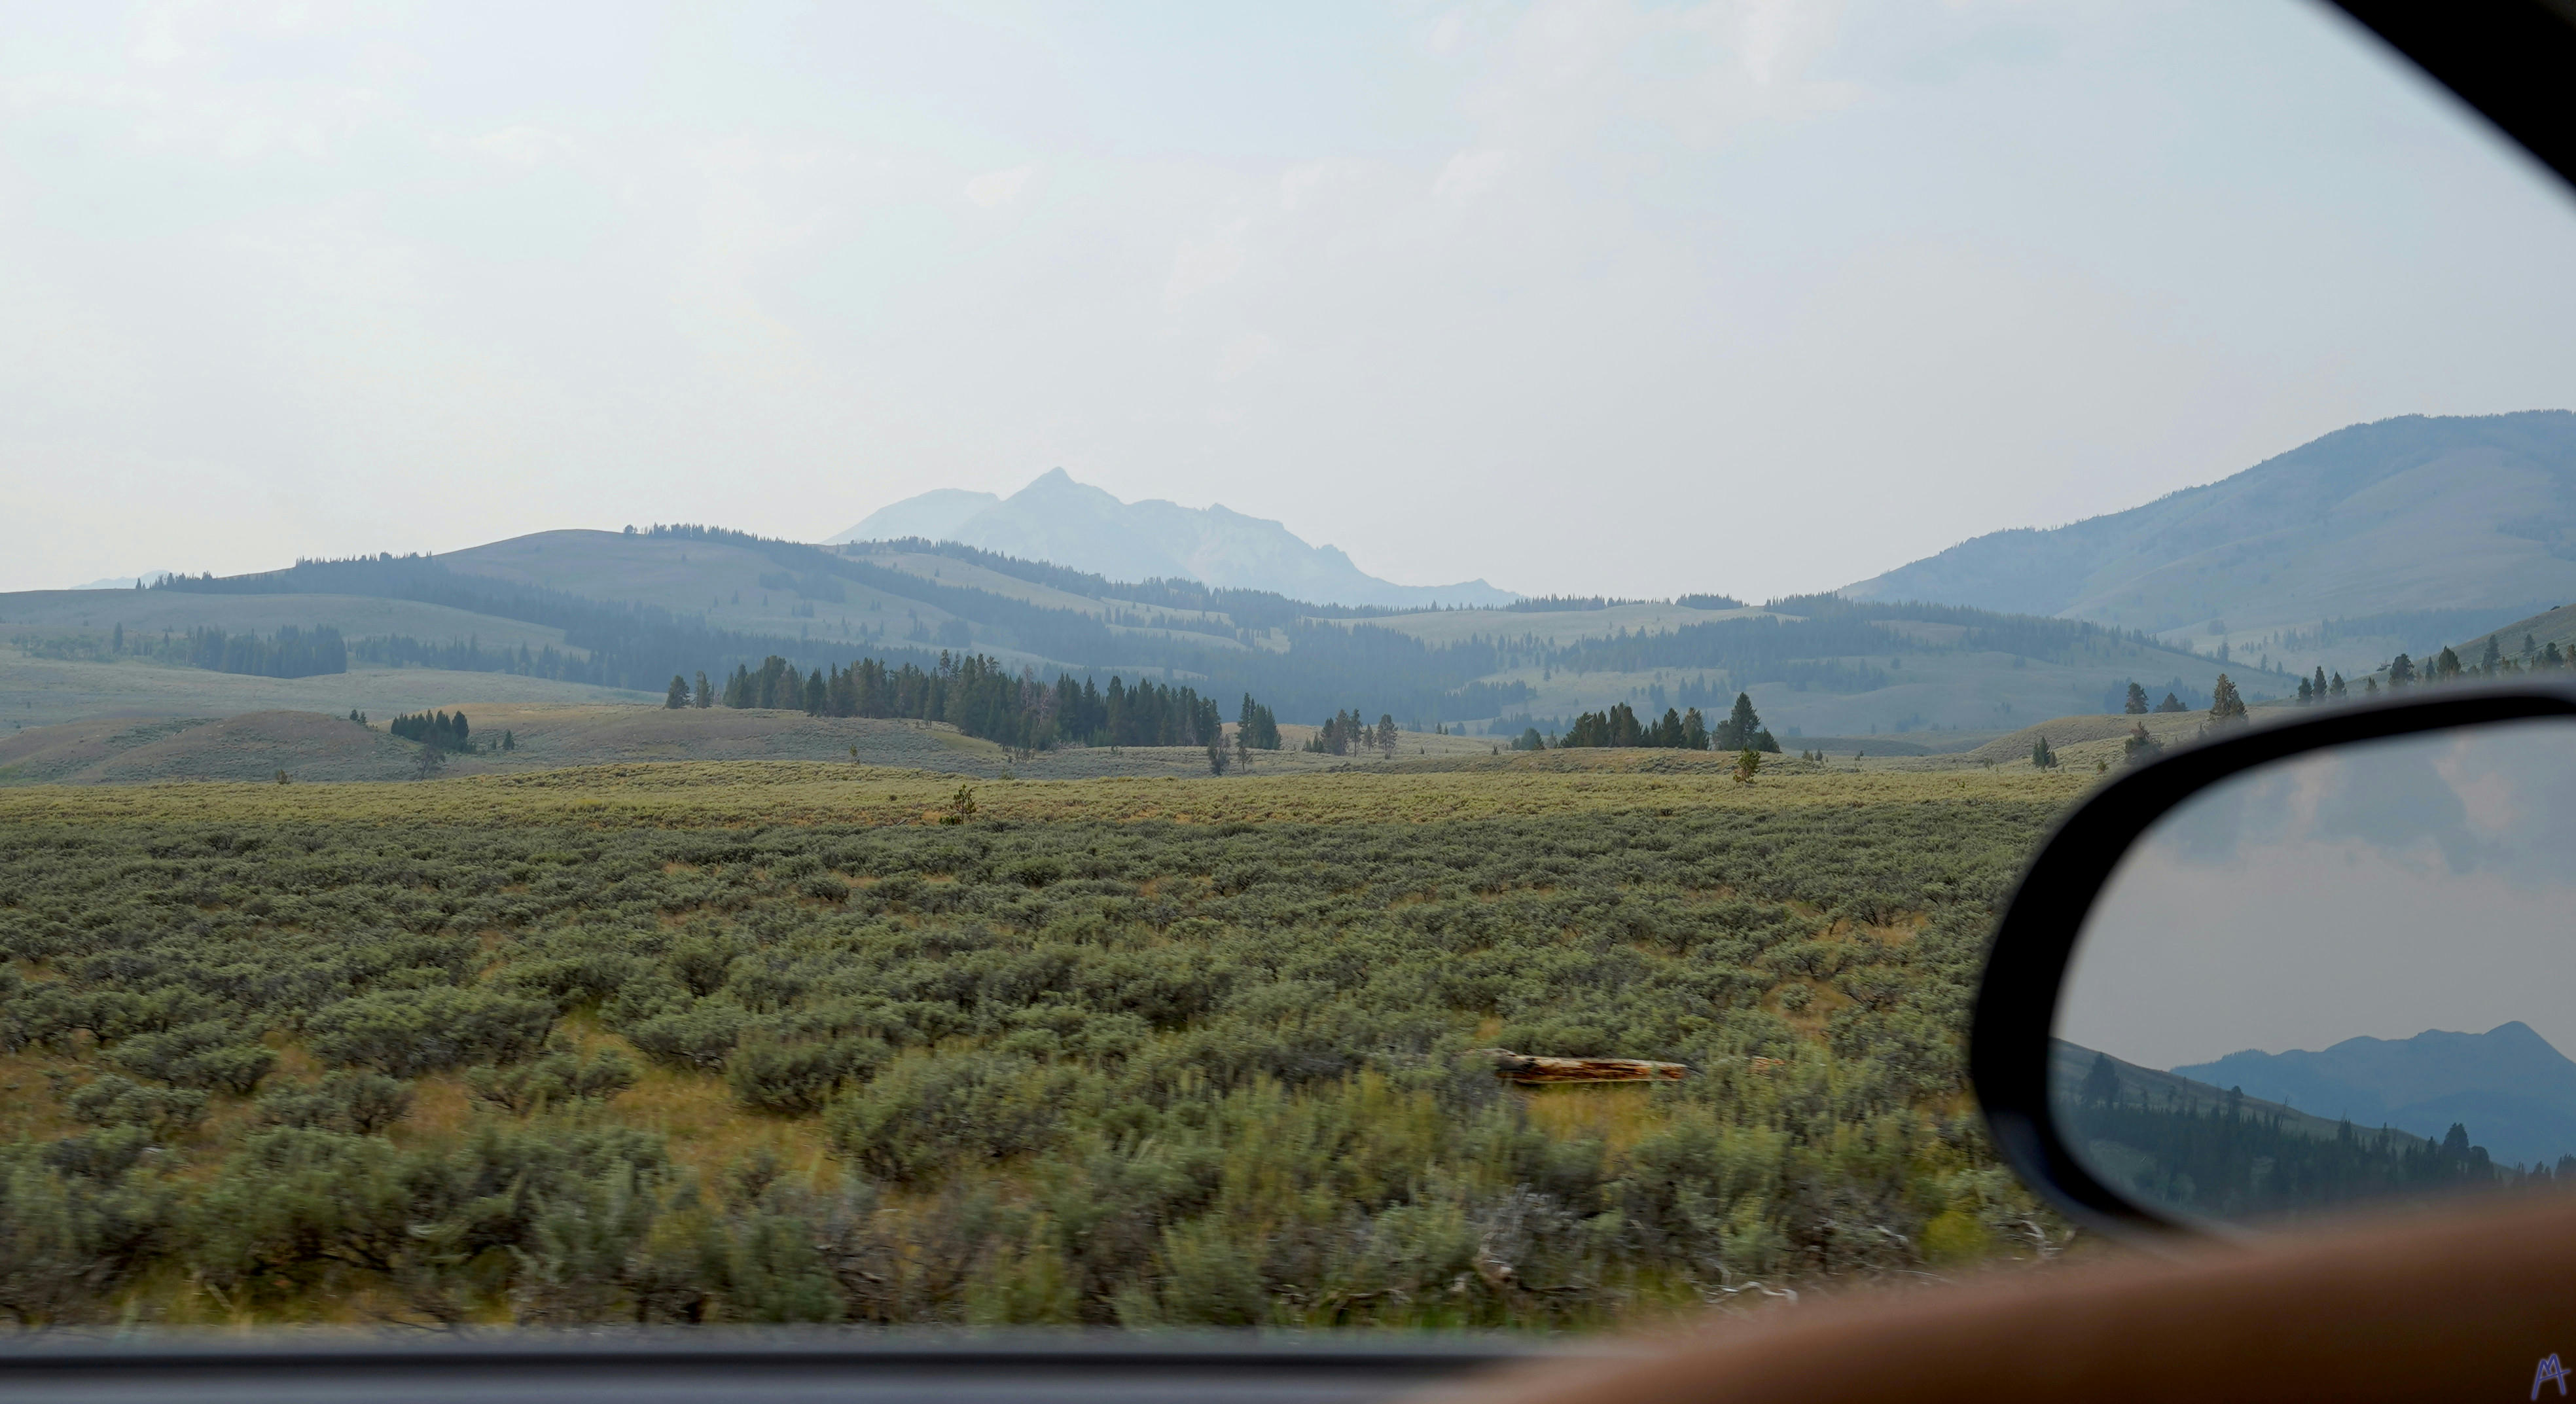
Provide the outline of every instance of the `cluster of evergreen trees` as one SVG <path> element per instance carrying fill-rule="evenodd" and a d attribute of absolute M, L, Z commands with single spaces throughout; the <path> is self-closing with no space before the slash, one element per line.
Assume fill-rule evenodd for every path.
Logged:
<path fill-rule="evenodd" d="M 1639 747 L 1708 750 L 1709 738 L 1704 719 L 1695 706 L 1683 715 L 1668 707 L 1662 720 L 1642 725 L 1628 704 L 1621 702 L 1600 713 L 1580 713 L 1559 742 L 1563 747 Z"/>
<path fill-rule="evenodd" d="M 2160 1203 L 2222 1218 L 2320 1209 L 2381 1196 L 2451 1187 L 2496 1187 L 2563 1180 L 2576 1172 L 2576 1158 L 2528 1168 L 2500 1166 L 2456 1122 L 2439 1142 L 2385 1127 L 2367 1131 L 2342 1121 L 2331 1140 L 2291 1125 L 2281 1114 L 2247 1106 L 2241 1089 L 2230 1089 L 2222 1104 L 2158 1104 L 2122 1086 L 2107 1059 L 2098 1057 L 2066 1113 L 2079 1144 L 2110 1143 L 2139 1154 L 2149 1167 L 2129 1173 L 2135 1187 Z"/>
<path fill-rule="evenodd" d="M 1390 714 L 1383 714 L 1374 727 L 1365 723 L 1356 709 L 1338 712 L 1328 719 L 1304 748 L 1308 752 L 1348 755 L 1356 751 L 1380 749 L 1391 759 L 1395 753 L 1399 729 Z"/>
<path fill-rule="evenodd" d="M 2310 705 L 2322 702 L 2339 701 L 2347 696 L 2348 690 L 2346 681 L 2339 671 L 2330 677 L 2321 665 L 2315 671 L 2313 679 L 2302 678 L 2296 697 L 2300 705 Z"/>
<path fill-rule="evenodd" d="M 2479 663 L 2469 666 L 2452 647 L 2445 646 L 2433 657 L 2418 661 L 2401 652 L 2384 669 L 2390 688 L 2465 680 L 2482 680 L 2515 675 L 2528 671 L 2560 670 L 2576 662 L 2576 654 L 2564 653 L 2555 641 L 2543 647 L 2527 632 L 2518 657 L 2505 654 L 2497 636 L 2488 635 Z M 2376 691 L 2367 679 L 2365 691 Z"/>
<path fill-rule="evenodd" d="M 393 736 L 420 743 L 434 750 L 464 752 L 473 749 L 468 720 L 461 710 L 453 715 L 440 711 L 397 716 L 390 721 L 387 729 Z"/>
<path fill-rule="evenodd" d="M 1275 715 L 1270 707 L 1257 703 L 1247 692 L 1243 697 L 1238 717 L 1238 744 L 1240 748 L 1276 751 L 1282 746 Z"/>
<path fill-rule="evenodd" d="M 1558 742 L 1560 747 L 1636 747 L 1780 753 L 1778 742 L 1762 724 L 1748 694 L 1739 692 L 1729 716 L 1711 728 L 1695 706 L 1684 713 L 1668 708 L 1661 720 L 1642 724 L 1627 703 L 1617 703 L 1605 712 L 1580 714 Z M 1514 743 L 1515 749 L 1537 749 L 1523 744 L 1536 735 L 1534 728 Z"/>
<path fill-rule="evenodd" d="M 180 661 L 197 668 L 228 673 L 277 678 L 297 678 L 347 672 L 349 651 L 337 629 L 326 626 L 306 630 L 284 625 L 267 639 L 252 633 L 230 634 L 213 627 L 192 628 L 175 646 Z M 122 624 L 117 627 L 117 643 L 122 644 Z"/>
<path fill-rule="evenodd" d="M 2130 715 L 2143 715 L 2151 713 L 2181 713 L 2189 709 L 2174 690 L 2169 690 L 2161 702 L 2150 704 L 2147 690 L 2133 679 L 2127 684 L 2124 713 Z"/>
<path fill-rule="evenodd" d="M 1174 687 L 1145 680 L 1130 685 L 1114 674 L 1105 690 L 1090 678 L 1061 674 L 1049 685 L 1028 668 L 1015 673 L 991 656 L 942 654 L 931 668 L 870 658 L 802 673 L 789 659 L 772 654 L 756 669 L 741 664 L 719 689 L 700 671 L 694 684 L 676 674 L 666 688 L 666 706 L 798 709 L 811 715 L 944 721 L 969 734 L 1029 752 L 1061 745 L 1210 746 L 1223 739 L 1223 719 L 1218 704 L 1187 686 Z M 1278 731 L 1269 711 L 1244 695 L 1245 718 L 1258 719 L 1268 735 L 1247 744 L 1276 750 Z"/>
<path fill-rule="evenodd" d="M 2456 649 L 2445 645 L 2436 654 L 2419 659 L 2403 651 L 2354 687 L 2340 672 L 2330 673 L 2321 665 L 2299 682 L 2295 700 L 2303 706 L 2339 702 L 2351 696 L 2374 697 L 2382 691 L 2382 678 L 2388 690 L 2461 681 L 2483 681 L 2519 675 L 2526 672 L 2554 671 L 2576 665 L 2576 652 L 2563 651 L 2556 641 L 2543 645 L 2526 632 L 2518 654 L 2506 652 L 2498 635 L 2488 635 L 2477 663 L 2467 663 Z M 2130 712 L 2145 710 L 2138 704 L 2138 688 L 2132 683 Z M 2181 710 L 2180 706 L 2157 706 L 2154 711 Z"/>

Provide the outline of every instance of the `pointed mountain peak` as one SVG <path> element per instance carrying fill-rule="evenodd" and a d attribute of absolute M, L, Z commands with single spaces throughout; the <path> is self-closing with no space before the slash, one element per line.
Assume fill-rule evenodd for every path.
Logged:
<path fill-rule="evenodd" d="M 1209 585 L 1272 591 L 1297 599 L 1328 604 L 1415 606 L 1431 604 L 1499 606 L 1519 597 L 1479 580 L 1444 586 L 1402 586 L 1368 575 L 1337 547 L 1308 545 L 1280 523 L 1219 507 L 1192 509 L 1159 499 L 1127 503 L 1055 466 L 1005 499 L 962 512 L 969 504 L 948 497 L 934 513 L 931 493 L 890 507 L 834 540 L 882 539 L 899 533 L 866 534 L 874 527 L 935 519 L 947 529 L 937 534 L 985 550 L 1095 572 L 1115 580 L 1139 581 L 1157 577 L 1190 578 Z M 934 535 L 917 529 L 900 534 Z"/>

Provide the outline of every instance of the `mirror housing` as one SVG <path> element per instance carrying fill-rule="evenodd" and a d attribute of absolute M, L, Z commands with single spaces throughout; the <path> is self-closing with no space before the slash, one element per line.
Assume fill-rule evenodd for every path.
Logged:
<path fill-rule="evenodd" d="M 2104 1182 L 2070 1147 L 2051 1095 L 2052 1038 L 2068 972 L 2087 919 L 2121 863 L 2153 825 L 2198 794 L 2256 767 L 2339 747 L 2454 729 L 2576 717 L 2576 690 L 2525 686 L 2445 689 L 2432 695 L 2334 710 L 2322 716 L 2250 728 L 2166 756 L 2109 782 L 2066 817 L 2035 854 L 2000 918 L 1972 1014 L 1968 1059 L 1971 1084 L 2000 1157 L 2023 1181 L 2078 1224 L 2120 1236 L 2154 1238 L 2209 1233 L 2209 1225 L 2188 1222 Z"/>

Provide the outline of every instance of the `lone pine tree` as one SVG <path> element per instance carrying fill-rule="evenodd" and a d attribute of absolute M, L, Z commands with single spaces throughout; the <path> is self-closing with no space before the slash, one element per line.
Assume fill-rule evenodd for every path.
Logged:
<path fill-rule="evenodd" d="M 2226 674 L 2221 673 L 2214 684 L 2212 705 L 2209 711 L 2211 724 L 2225 725 L 2245 721 L 2247 709 L 2236 686 Z"/>

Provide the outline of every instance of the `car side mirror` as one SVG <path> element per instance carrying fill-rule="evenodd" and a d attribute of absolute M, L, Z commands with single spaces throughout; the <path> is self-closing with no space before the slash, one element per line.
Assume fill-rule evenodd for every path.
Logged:
<path fill-rule="evenodd" d="M 2282 1224 L 2376 1202 L 2576 1185 L 2576 1033 L 2576 691 L 2446 689 L 2435 695 L 2238 732 L 2121 775 L 2067 817 L 2034 858 L 2000 921 L 1972 1020 L 1970 1075 L 1999 1152 L 2022 1178 L 2077 1221 L 2121 1233 L 2224 1232 Z"/>

